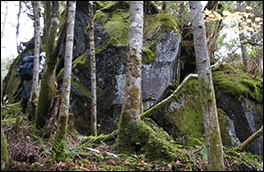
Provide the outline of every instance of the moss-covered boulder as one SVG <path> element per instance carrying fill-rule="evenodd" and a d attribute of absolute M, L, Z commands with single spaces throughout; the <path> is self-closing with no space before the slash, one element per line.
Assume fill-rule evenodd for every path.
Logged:
<path fill-rule="evenodd" d="M 224 145 L 233 146 L 237 146 L 252 134 L 258 130 L 263 122 L 263 104 L 262 100 L 263 94 L 263 79 L 252 79 L 253 77 L 249 74 L 245 74 L 235 70 L 230 66 L 226 64 L 222 64 L 216 71 L 213 71 L 213 79 L 217 102 L 218 114 L 218 118 L 220 126 L 222 140 Z M 186 146 L 204 145 L 205 143 L 203 121 L 202 108 L 200 103 L 199 85 L 197 79 L 193 79 L 188 84 L 184 86 L 175 99 L 166 102 L 163 108 L 155 112 L 151 117 L 153 119 L 178 141 Z M 259 138 L 249 150 L 256 154 L 263 155 L 263 150 L 262 146 L 263 142 L 263 138 Z"/>
<path fill-rule="evenodd" d="M 119 122 L 125 87 L 125 79 L 128 35 L 129 13 L 129 1 L 115 1 L 107 4 L 97 2 L 97 9 L 95 12 L 95 42 L 97 77 L 97 116 L 98 130 L 99 134 L 103 133 L 108 134 L 117 129 Z M 179 35 L 179 29 L 180 22 L 170 14 L 166 13 L 158 13 L 155 5 L 150 2 L 143 3 L 149 7 L 145 12 L 145 29 L 143 45 L 143 71 L 142 75 L 143 81 L 143 95 L 145 109 L 156 103 L 171 86 L 175 82 L 176 78 L 179 44 L 181 39 Z M 70 110 L 75 116 L 75 127 L 81 134 L 90 135 L 91 117 L 91 88 L 89 54 L 90 52 L 88 22 L 89 18 L 87 5 L 84 5 L 84 2 L 77 3 L 76 17 L 81 20 L 76 20 L 75 39 L 75 49 L 74 53 L 79 55 L 73 62 Z M 63 67 L 58 74 L 58 79 L 59 85 L 62 85 L 63 77 Z"/>

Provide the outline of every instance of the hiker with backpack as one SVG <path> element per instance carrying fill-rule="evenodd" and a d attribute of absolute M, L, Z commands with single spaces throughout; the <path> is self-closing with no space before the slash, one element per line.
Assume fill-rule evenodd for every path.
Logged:
<path fill-rule="evenodd" d="M 22 59 L 22 63 L 19 67 L 18 71 L 17 72 L 21 80 L 22 92 L 22 99 L 21 103 L 22 107 L 22 112 L 25 113 L 27 107 L 27 103 L 29 105 L 31 102 L 31 91 L 33 79 L 34 63 L 34 56 L 27 56 Z M 39 65 L 39 83 L 40 85 L 41 76 L 43 72 L 45 63 L 45 58 L 44 53 L 42 53 L 40 54 Z"/>

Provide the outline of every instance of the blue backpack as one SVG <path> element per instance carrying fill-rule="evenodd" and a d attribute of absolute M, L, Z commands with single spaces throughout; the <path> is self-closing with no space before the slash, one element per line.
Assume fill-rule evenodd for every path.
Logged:
<path fill-rule="evenodd" d="M 33 78 L 34 62 L 34 56 L 25 56 L 27 57 L 23 58 L 22 63 L 19 67 L 18 72 L 18 76 L 21 77 L 22 80 L 31 80 Z M 44 64 L 42 58 L 43 60 L 43 56 L 40 56 L 39 63 L 39 79 L 41 79 L 41 76 L 44 68 Z"/>

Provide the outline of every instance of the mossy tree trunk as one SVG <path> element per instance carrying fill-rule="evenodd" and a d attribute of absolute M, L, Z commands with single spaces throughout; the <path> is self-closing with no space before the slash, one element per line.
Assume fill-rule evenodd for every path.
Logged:
<path fill-rule="evenodd" d="M 240 145 L 239 151 L 245 151 L 253 144 L 255 140 L 259 138 L 263 133 L 263 126 L 262 124 L 261 128 L 252 135 Z"/>
<path fill-rule="evenodd" d="M 91 134 L 95 136 L 97 136 L 97 111 L 96 98 L 97 100 L 96 93 L 96 63 L 95 54 L 94 35 L 94 22 L 93 11 L 94 1 L 89 1 L 89 14 L 90 30 L 89 34 L 90 42 L 90 58 L 91 76 L 91 96 L 92 100 L 91 107 Z"/>
<path fill-rule="evenodd" d="M 40 1 L 32 1 L 33 8 L 34 12 L 34 19 L 35 17 L 34 26 L 34 35 L 35 39 L 34 50 L 34 66 L 33 75 L 32 90 L 30 95 L 31 101 L 31 106 L 29 115 L 31 119 L 35 117 L 36 109 L 36 104 L 38 97 L 39 93 L 39 89 L 38 85 L 39 81 L 39 63 L 40 37 L 40 9 L 39 11 L 40 5 Z"/>
<path fill-rule="evenodd" d="M 8 169 L 9 162 L 9 158 L 7 148 L 6 141 L 2 127 L 2 124 L 1 126 L 1 171 L 7 171 Z M 1 104 L 2 102 L 2 70 L 1 72 Z M 2 122 L 2 117 L 1 119 L 1 124 Z"/>
<path fill-rule="evenodd" d="M 129 130 L 129 123 L 136 123 L 140 121 L 141 88 L 142 70 L 142 58 L 141 54 L 143 33 L 143 1 L 130 1 L 129 9 L 130 13 L 129 31 L 128 42 L 128 55 L 126 65 L 126 81 L 125 92 L 121 115 L 120 119 L 118 141 L 117 145 L 119 145 L 119 149 L 128 149 L 126 144 L 122 144 L 122 142 L 127 142 L 127 140 L 130 140 L 129 132 L 134 132 Z M 127 153 L 134 153 L 132 149 L 131 151 Z"/>
<path fill-rule="evenodd" d="M 37 109 L 37 128 L 41 129 L 45 125 L 49 115 L 50 115 L 50 108 L 52 107 L 54 96 L 55 98 L 55 84 L 56 86 L 55 75 L 57 58 L 57 54 L 53 53 L 57 51 L 55 51 L 56 44 L 55 43 L 55 39 L 57 35 L 57 31 L 59 23 L 59 5 L 58 1 L 46 1 L 45 4 L 45 10 L 46 28 L 47 38 L 45 38 L 46 49 L 46 53 L 45 66 L 42 76 L 42 81 L 40 87 L 39 98 L 38 103 L 39 105 Z M 57 47 L 59 46 L 58 44 Z"/>
<path fill-rule="evenodd" d="M 2 127 L 2 124 L 1 126 L 1 171 L 6 171 L 8 170 L 9 162 L 8 150 L 7 149 L 6 141 Z"/>
<path fill-rule="evenodd" d="M 199 1 L 189 1 L 189 6 L 191 13 L 191 20 L 193 33 L 195 54 L 196 56 L 196 64 L 198 75 L 199 87 L 203 112 L 203 119 L 206 141 L 207 154 L 208 158 L 209 170 L 218 171 L 223 171 L 224 169 L 223 154 L 222 143 L 219 125 L 217 112 L 216 103 L 211 70 L 207 44 L 206 39 L 206 30 L 203 17 L 201 2 Z"/>
<path fill-rule="evenodd" d="M 74 33 L 75 13 L 76 5 L 76 1 L 69 1 L 67 2 L 68 8 L 67 31 L 65 53 L 64 68 L 63 83 L 61 96 L 61 100 L 59 116 L 58 131 L 56 135 L 56 141 L 60 142 L 62 140 L 66 140 L 67 128 L 69 111 L 70 95 L 71 78 L 72 62 L 73 47 Z"/>

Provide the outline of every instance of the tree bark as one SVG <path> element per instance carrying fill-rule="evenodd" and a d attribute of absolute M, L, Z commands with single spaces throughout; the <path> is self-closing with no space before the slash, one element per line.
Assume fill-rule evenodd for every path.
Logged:
<path fill-rule="evenodd" d="M 200 93 L 203 112 L 203 118 L 206 141 L 207 153 L 208 158 L 209 170 L 218 171 L 223 171 L 224 169 L 223 155 L 222 144 L 219 125 L 216 104 L 214 89 L 212 79 L 212 75 L 210 65 L 210 61 L 209 57 L 207 44 L 206 39 L 206 30 L 203 17 L 202 10 L 201 1 L 189 1 L 189 6 L 191 13 L 191 20 L 193 33 L 195 54 L 196 56 L 196 65 L 198 74 L 199 88 Z"/>
<path fill-rule="evenodd" d="M 6 171 L 8 170 L 9 160 L 8 152 L 7 148 L 6 141 L 2 127 L 2 124 L 1 126 L 1 171 L 4 170 L 2 171 Z M 1 72 L 1 104 L 2 102 L 2 70 Z M 2 123 L 2 117 L 1 119 L 1 125 Z"/>
<path fill-rule="evenodd" d="M 129 26 L 128 49 L 128 56 L 126 64 L 126 83 L 124 99 L 122 109 L 122 114 L 126 114 L 126 115 L 131 117 L 132 121 L 136 121 L 140 119 L 141 88 L 142 72 L 142 58 L 141 51 L 142 47 L 143 29 L 143 1 L 130 1 L 130 19 Z"/>
<path fill-rule="evenodd" d="M 1 29 L 1 44 L 2 46 L 2 42 L 4 34 L 4 30 L 6 22 L 6 17 L 8 13 L 8 1 L 6 1 L 6 10 L 4 14 L 4 19 L 2 23 L 3 25 Z"/>
<path fill-rule="evenodd" d="M 179 94 L 181 91 L 191 80 L 196 79 L 198 78 L 197 74 L 189 74 L 177 88 L 172 94 L 168 97 L 151 108 L 147 110 L 142 114 L 140 116 L 141 119 L 146 118 L 150 116 L 154 113 L 158 111 L 160 109 L 166 105 L 166 102 L 171 102 L 169 101 L 175 100 L 175 99 Z"/>
<path fill-rule="evenodd" d="M 36 109 L 35 102 L 36 104 L 39 94 L 39 85 L 38 87 L 39 81 L 39 59 L 40 41 L 40 9 L 39 11 L 40 5 L 40 1 L 32 1 L 33 8 L 34 12 L 34 19 L 35 17 L 34 26 L 34 35 L 35 39 L 34 48 L 34 66 L 33 75 L 32 90 L 30 96 L 32 97 L 30 97 L 32 104 L 31 102 L 30 115 L 29 113 L 30 119 L 31 119 L 35 117 Z"/>
<path fill-rule="evenodd" d="M 1 127 L 1 171 L 8 171 L 9 162 L 9 158 L 8 153 L 6 141 L 2 127 L 2 124 Z"/>
<path fill-rule="evenodd" d="M 132 154 L 135 150 L 134 148 L 135 146 L 130 139 L 131 139 L 131 133 L 135 132 L 130 125 L 136 125 L 140 126 L 141 124 L 140 116 L 141 94 L 141 87 L 142 65 L 142 59 L 141 55 L 143 32 L 143 1 L 130 1 L 129 9 L 130 11 L 129 34 L 128 39 L 128 55 L 126 65 L 126 82 L 124 99 L 122 109 L 119 125 L 118 132 L 118 140 L 116 146 L 116 148 L 128 154 Z"/>
<path fill-rule="evenodd" d="M 64 68 L 63 83 L 61 96 L 61 100 L 59 116 L 58 131 L 56 136 L 56 140 L 59 142 L 62 140 L 66 140 L 67 130 L 68 118 L 69 112 L 70 92 L 71 79 L 72 61 L 73 47 L 74 33 L 75 13 L 76 5 L 76 1 L 69 1 L 68 4 L 68 10 L 67 31 L 66 42 L 65 53 Z"/>
<path fill-rule="evenodd" d="M 94 35 L 94 19 L 93 15 L 94 7 L 93 9 L 94 3 L 94 1 L 89 1 L 89 14 L 90 20 L 89 18 L 90 26 L 90 30 L 89 34 L 90 42 L 90 58 L 91 76 L 91 96 L 92 100 L 91 107 L 91 135 L 97 136 L 97 116 L 96 93 L 96 63 L 95 54 Z"/>
<path fill-rule="evenodd" d="M 241 44 L 242 57 L 244 66 L 245 66 L 246 72 L 249 72 L 249 68 L 248 61 L 249 57 L 248 59 L 248 53 L 247 55 L 246 50 L 247 52 L 246 45 L 242 43 Z M 245 40 L 246 36 L 245 38 L 244 31 L 240 34 L 239 33 L 239 37 L 240 41 L 241 41 Z M 238 5 L 237 8 L 239 12 L 240 12 L 244 11 L 242 10 L 242 6 L 241 3 L 236 4 Z M 244 30 L 243 27 L 241 24 L 242 23 L 238 21 L 238 24 L 241 29 L 242 27 L 242 30 Z"/>
<path fill-rule="evenodd" d="M 55 78 L 55 67 L 57 59 L 57 54 L 55 54 L 55 39 L 57 35 L 57 30 L 59 23 L 59 5 L 58 1 L 51 1 L 53 2 L 46 1 L 45 9 L 46 17 L 46 22 L 45 24 L 47 25 L 46 30 L 47 35 L 45 39 L 46 49 L 45 67 L 42 76 L 42 81 L 40 85 L 39 99 L 38 102 L 39 105 L 37 109 L 37 127 L 38 129 L 42 129 L 46 123 L 47 119 L 50 114 L 50 109 L 52 106 L 55 95 L 55 87 L 56 83 Z M 60 41 L 58 40 L 57 46 L 56 50 L 60 48 Z"/>
<path fill-rule="evenodd" d="M 17 52 L 19 55 L 20 51 L 20 47 L 19 49 L 20 45 L 19 46 L 18 42 L 19 28 L 20 24 L 19 20 L 21 12 L 21 5 L 22 1 L 19 1 L 19 11 L 17 15 L 18 21 L 16 29 L 16 40 Z M 32 2 L 33 4 L 33 1 Z"/>

